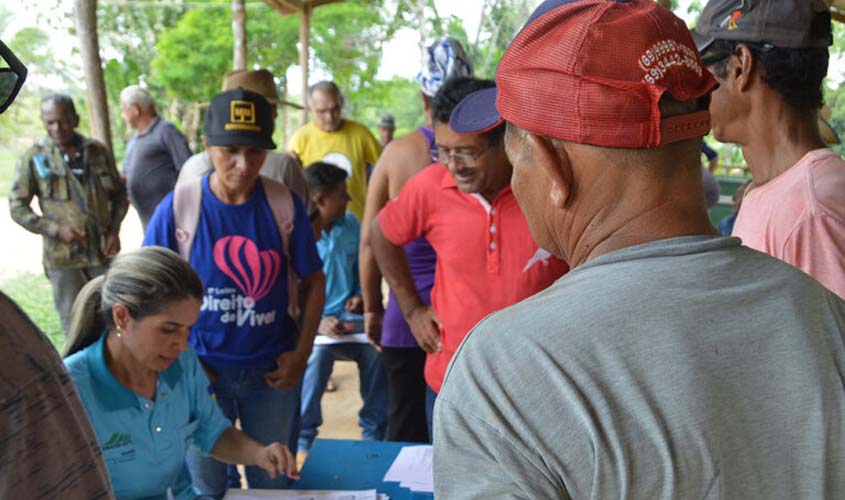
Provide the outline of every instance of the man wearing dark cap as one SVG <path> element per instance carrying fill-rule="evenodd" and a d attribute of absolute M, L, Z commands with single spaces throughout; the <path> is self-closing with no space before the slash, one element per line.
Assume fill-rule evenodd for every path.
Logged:
<path fill-rule="evenodd" d="M 261 175 L 286 185 L 304 200 L 308 200 L 307 184 L 303 174 L 302 166 L 293 154 L 273 151 L 268 151 L 260 171 Z M 273 122 L 275 123 L 278 111 L 279 95 L 272 73 L 265 69 L 257 70 L 238 70 L 229 72 L 224 76 L 222 90 L 226 91 L 240 87 L 260 94 L 266 98 L 270 105 Z M 203 151 L 192 156 L 186 161 L 179 172 L 178 183 L 197 178 L 211 171 L 213 168 L 208 151 Z"/>
<path fill-rule="evenodd" d="M 273 122 L 269 102 L 259 94 L 239 88 L 218 94 L 211 102 L 206 118 L 204 143 L 215 169 L 195 182 L 202 183 L 198 217 L 192 226 L 183 223 L 187 187 L 178 186 L 175 192 L 166 196 L 158 207 L 146 232 L 144 244 L 165 246 L 186 255 L 207 288 L 201 313 L 191 332 L 190 343 L 208 371 L 216 399 L 225 415 L 232 420 L 239 419 L 243 430 L 257 439 L 285 442 L 295 454 L 298 425 L 301 379 L 323 308 L 325 281 L 310 222 L 300 197 L 291 192 L 293 229 L 283 234 L 284 223 L 280 223 L 271 204 L 284 185 L 258 176 L 268 150 L 276 148 L 272 140 Z M 226 489 L 226 465 L 203 455 L 193 446 L 187 460 L 196 486 L 205 494 L 221 499 Z M 299 330 L 288 312 L 289 298 L 288 273 L 292 269 L 301 278 Z M 246 477 L 251 488 L 280 488 L 286 486 L 286 478 L 271 479 L 260 468 L 246 467 Z"/>
<path fill-rule="evenodd" d="M 651 0 L 547 0 L 537 9 L 506 51 L 497 69 L 498 96 L 486 95 L 487 110 L 495 106 L 507 125 L 506 150 L 514 169 L 511 185 L 536 242 L 574 268 L 545 291 L 482 320 L 468 335 L 453 358 L 435 408 L 434 463 L 435 495 L 439 498 L 765 499 L 836 498 L 845 488 L 845 340 L 845 302 L 797 269 L 741 245 L 739 239 L 719 236 L 710 223 L 701 192 L 700 139 L 709 129 L 707 97 L 716 83 L 704 67 L 684 22 Z M 453 113 L 459 118 L 464 107 L 484 108 L 478 96 L 470 95 Z M 466 120 L 465 125 L 484 126 L 489 120 Z"/>
<path fill-rule="evenodd" d="M 395 119 L 393 115 L 389 113 L 385 113 L 381 115 L 379 123 L 377 127 L 379 134 L 379 140 L 382 147 L 383 148 L 394 139 L 395 127 Z"/>
<path fill-rule="evenodd" d="M 827 72 L 829 55 L 827 47 L 832 43 L 830 14 L 823 0 L 770 0 L 747 2 L 712 0 L 707 4 L 693 34 L 704 61 L 719 83 L 711 101 L 714 134 L 718 140 L 740 144 L 752 174 L 753 184 L 744 201 L 733 231 L 748 246 L 783 260 L 808 273 L 841 297 L 845 297 L 845 163 L 838 154 L 826 147 L 819 130 L 819 111 L 823 104 L 822 82 Z"/>
<path fill-rule="evenodd" d="M 400 309 L 421 349 L 427 353 L 424 373 L 427 386 L 426 411 L 430 432 L 431 411 L 450 359 L 469 330 L 481 319 L 492 312 L 517 302 L 547 287 L 569 269 L 564 262 L 552 257 L 532 240 L 524 217 L 509 186 L 512 168 L 505 154 L 503 141 L 504 125 L 494 121 L 477 130 L 465 131 L 450 125 L 454 107 L 466 96 L 479 89 L 493 89 L 494 82 L 469 78 L 455 78 L 444 83 L 432 101 L 431 113 L 440 162 L 430 165 L 406 182 L 399 194 L 382 208 L 371 224 L 371 244 L 378 264 L 398 302 Z M 430 306 L 422 297 L 415 285 L 403 245 L 424 236 L 434 249 L 437 258 Z"/>

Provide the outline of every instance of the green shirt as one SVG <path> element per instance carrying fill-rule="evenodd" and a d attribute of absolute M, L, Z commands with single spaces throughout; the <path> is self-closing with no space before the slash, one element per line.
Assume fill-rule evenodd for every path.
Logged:
<path fill-rule="evenodd" d="M 103 265 L 109 263 L 103 252 L 108 234 L 119 232 L 120 224 L 127 211 L 128 201 L 124 184 L 116 169 L 113 157 L 107 148 L 100 142 L 77 135 L 85 171 L 79 180 L 73 175 L 59 148 L 47 137 L 27 150 L 18 162 L 9 199 L 11 216 L 15 221 L 26 229 L 43 237 L 43 263 L 46 268 L 70 267 L 75 268 Z M 86 238 L 69 244 L 63 242 L 57 237 L 61 225 L 85 230 Z M 34 212 L 30 206 L 33 197 L 37 197 L 41 215 Z"/>

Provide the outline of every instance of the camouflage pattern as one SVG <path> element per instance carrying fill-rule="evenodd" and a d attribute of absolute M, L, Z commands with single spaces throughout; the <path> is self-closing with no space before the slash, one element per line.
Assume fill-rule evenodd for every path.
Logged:
<path fill-rule="evenodd" d="M 107 265 L 109 260 L 104 255 L 107 236 L 112 232 L 119 233 L 120 224 L 127 211 L 129 204 L 124 183 L 119 175 L 112 155 L 103 144 L 92 139 L 82 137 L 82 158 L 88 168 L 82 183 L 76 178 L 63 158 L 63 154 L 48 136 L 26 151 L 17 164 L 9 200 L 11 216 L 15 221 L 26 229 L 43 237 L 43 265 L 48 269 L 63 267 L 77 268 L 102 265 Z M 60 226 L 85 229 L 86 239 L 66 244 L 57 237 Z M 42 216 L 35 213 L 30 206 L 33 197 L 37 197 Z"/>

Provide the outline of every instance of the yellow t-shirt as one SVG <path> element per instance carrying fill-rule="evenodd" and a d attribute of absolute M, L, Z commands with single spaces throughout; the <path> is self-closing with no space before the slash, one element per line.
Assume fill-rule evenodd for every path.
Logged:
<path fill-rule="evenodd" d="M 351 199 L 348 209 L 361 221 L 363 217 L 367 186 L 367 167 L 375 164 L 381 152 L 380 145 L 371 132 L 363 125 L 352 120 L 344 119 L 341 128 L 333 132 L 323 132 L 312 121 L 299 128 L 292 136 L 287 149 L 297 154 L 305 167 L 317 161 L 322 161 L 336 165 L 348 172 L 347 188 Z"/>

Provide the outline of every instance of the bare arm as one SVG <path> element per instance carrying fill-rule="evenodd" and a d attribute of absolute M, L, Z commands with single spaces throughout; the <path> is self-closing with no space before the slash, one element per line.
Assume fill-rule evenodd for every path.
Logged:
<path fill-rule="evenodd" d="M 295 460 L 287 447 L 276 442 L 265 447 L 234 427 L 229 427 L 218 439 L 211 451 L 213 457 L 223 462 L 233 464 L 256 465 L 264 469 L 272 479 L 277 473 L 286 475 L 291 478 L 297 479 L 300 477 Z"/>
<path fill-rule="evenodd" d="M 385 237 L 380 227 L 378 217 L 375 217 L 371 223 L 370 234 L 371 246 L 377 262 L 397 300 L 404 316 L 421 348 L 429 353 L 440 351 L 439 327 L 440 322 L 432 308 L 424 303 L 415 286 L 404 250 L 401 246 L 394 244 Z"/>
<path fill-rule="evenodd" d="M 384 315 L 383 298 L 381 288 L 382 275 L 374 256 L 372 249 L 370 227 L 374 218 L 389 199 L 389 182 L 388 165 L 384 163 L 384 156 L 379 161 L 370 179 L 367 195 L 365 210 L 361 227 L 361 233 L 359 253 L 359 267 L 362 296 L 364 303 L 365 329 L 371 342 L 380 346 L 382 324 Z M 391 150 L 389 146 L 384 155 L 388 155 Z"/>

